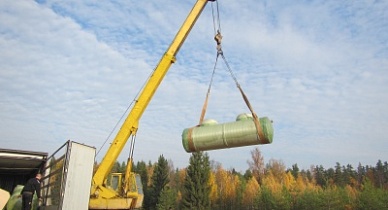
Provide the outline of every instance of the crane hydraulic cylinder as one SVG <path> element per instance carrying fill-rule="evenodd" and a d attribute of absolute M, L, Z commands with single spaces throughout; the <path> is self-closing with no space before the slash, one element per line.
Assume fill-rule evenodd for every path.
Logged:
<path fill-rule="evenodd" d="M 252 115 L 248 114 L 240 114 L 237 118 L 235 122 L 231 122 L 222 124 L 218 124 L 215 120 L 206 120 L 200 125 L 193 127 L 184 129 L 182 133 L 182 143 L 186 152 L 194 152 L 230 148 L 272 143 L 273 139 L 273 132 L 272 121 L 266 117 L 258 118 L 264 135 L 264 139 L 260 139 Z"/>

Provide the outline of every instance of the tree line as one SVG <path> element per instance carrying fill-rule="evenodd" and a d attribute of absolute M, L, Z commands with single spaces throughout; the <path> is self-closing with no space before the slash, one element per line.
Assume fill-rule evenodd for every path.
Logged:
<path fill-rule="evenodd" d="M 364 166 L 360 163 L 355 169 L 351 164 L 343 165 L 338 163 L 332 168 L 325 169 L 322 165 L 311 166 L 308 170 L 300 170 L 297 164 L 288 169 L 281 160 L 270 159 L 266 164 L 258 146 L 251 153 L 252 160 L 247 160 L 249 167 L 244 173 L 238 172 L 233 169 L 224 169 L 220 163 L 210 160 L 207 152 L 192 153 L 189 164 L 186 168 L 174 168 L 172 161 L 161 155 L 156 163 L 140 161 L 133 165 L 133 170 L 141 176 L 144 194 L 143 209 L 149 210 L 164 209 L 194 209 L 203 210 L 207 209 L 218 210 L 224 210 L 244 209 L 248 210 L 261 209 L 267 210 L 272 209 L 297 210 L 309 209 L 377 209 L 388 209 L 388 163 L 378 160 L 375 166 Z M 121 163 L 117 162 L 111 172 L 125 172 L 125 162 Z"/>

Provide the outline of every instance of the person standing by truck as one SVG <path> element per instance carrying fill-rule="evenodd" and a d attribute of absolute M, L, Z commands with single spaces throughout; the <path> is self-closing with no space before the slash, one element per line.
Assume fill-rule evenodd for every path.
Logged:
<path fill-rule="evenodd" d="M 32 206 L 32 200 L 35 192 L 39 200 L 41 200 L 41 196 L 40 193 L 41 187 L 40 183 L 41 175 L 39 172 L 34 178 L 29 179 L 21 192 L 22 198 L 22 209 L 25 210 L 31 210 Z"/>

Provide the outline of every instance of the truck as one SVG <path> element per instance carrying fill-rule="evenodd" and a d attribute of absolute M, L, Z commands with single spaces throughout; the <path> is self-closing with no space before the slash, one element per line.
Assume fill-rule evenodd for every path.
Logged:
<path fill-rule="evenodd" d="M 48 156 L 48 153 L 42 152 L 29 151 L 9 149 L 0 149 L 0 209 L 3 209 L 7 203 L 7 202 L 10 197 L 10 192 L 13 192 L 16 187 L 24 185 L 27 180 L 35 176 L 35 174 L 42 170 L 44 166 L 46 160 Z"/>
<path fill-rule="evenodd" d="M 0 209 L 13 210 L 20 210 L 22 203 L 20 193 L 28 179 L 33 178 L 38 173 L 44 174 L 41 180 L 41 195 L 43 200 L 40 204 L 35 194 L 32 207 L 33 210 L 39 209 L 41 210 L 76 209 L 88 209 L 90 190 L 90 184 L 85 184 L 91 182 L 94 167 L 95 155 L 95 149 L 96 148 L 69 140 L 65 143 L 49 156 L 47 152 L 28 151 L 8 149 L 0 149 L 0 189 L 9 195 L 5 198 L 1 193 L 0 200 Z"/>

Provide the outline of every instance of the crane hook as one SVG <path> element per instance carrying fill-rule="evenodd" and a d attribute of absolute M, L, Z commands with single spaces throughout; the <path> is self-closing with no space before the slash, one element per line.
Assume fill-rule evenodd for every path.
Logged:
<path fill-rule="evenodd" d="M 217 54 L 223 54 L 221 44 L 222 38 L 223 38 L 219 30 L 217 30 L 217 34 L 215 35 L 214 40 L 216 41 L 217 45 L 216 50 L 217 48 Z"/>

